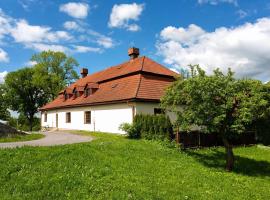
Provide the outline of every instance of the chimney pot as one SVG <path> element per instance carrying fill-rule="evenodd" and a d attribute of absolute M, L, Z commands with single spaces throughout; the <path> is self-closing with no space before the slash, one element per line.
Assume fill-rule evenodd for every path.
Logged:
<path fill-rule="evenodd" d="M 83 78 L 87 76 L 88 74 L 88 69 L 86 68 L 82 68 L 80 72 L 82 77 Z"/>
<path fill-rule="evenodd" d="M 139 55 L 139 48 L 133 47 L 128 49 L 128 54 L 131 60 L 137 58 Z"/>

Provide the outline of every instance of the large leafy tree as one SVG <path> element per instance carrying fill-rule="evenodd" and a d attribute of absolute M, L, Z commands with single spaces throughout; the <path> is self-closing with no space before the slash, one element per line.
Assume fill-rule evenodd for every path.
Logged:
<path fill-rule="evenodd" d="M 231 139 L 245 133 L 248 126 L 254 121 L 262 117 L 267 109 L 268 105 L 268 93 L 265 87 L 260 81 L 248 79 L 235 79 L 230 68 L 227 74 L 223 74 L 219 69 L 214 70 L 213 75 L 208 75 L 198 66 L 191 66 L 191 76 L 186 79 L 180 78 L 168 89 L 166 94 L 162 99 L 162 106 L 177 113 L 178 118 L 177 123 L 181 128 L 183 130 L 189 130 L 191 126 L 196 125 L 201 127 L 205 133 L 210 132 L 219 134 L 223 140 L 226 152 L 226 170 L 231 171 L 234 165 L 234 161 L 233 146 L 231 142 Z"/>
<path fill-rule="evenodd" d="M 36 54 L 32 56 L 31 61 L 36 63 L 34 67 L 35 69 L 35 73 L 33 77 L 34 84 L 44 89 L 44 93 L 49 101 L 53 99 L 58 95 L 59 91 L 79 78 L 78 74 L 75 70 L 76 67 L 78 67 L 78 62 L 73 58 L 68 56 L 61 52 L 43 51 L 42 53 Z"/>
<path fill-rule="evenodd" d="M 8 73 L 5 79 L 5 90 L 6 92 L 5 97 L 7 100 L 9 105 L 12 110 L 17 111 L 27 117 L 29 124 L 29 129 L 32 131 L 33 122 L 35 114 L 38 112 L 38 108 L 42 106 L 47 100 L 44 94 L 43 88 L 36 85 L 33 80 L 35 69 L 33 68 L 25 68 L 12 72 Z"/>
<path fill-rule="evenodd" d="M 10 112 L 8 111 L 8 107 L 7 102 L 5 97 L 5 93 L 4 84 L 0 84 L 0 119 L 3 120 L 8 120 L 10 117 Z"/>

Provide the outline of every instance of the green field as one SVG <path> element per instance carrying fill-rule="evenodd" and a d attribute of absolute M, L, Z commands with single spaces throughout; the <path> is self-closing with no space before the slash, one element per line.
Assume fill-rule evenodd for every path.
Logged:
<path fill-rule="evenodd" d="M 261 199 L 269 200 L 270 195 L 270 150 L 266 148 L 250 147 L 235 148 L 236 160 L 237 158 L 235 172 L 228 173 L 223 170 L 224 164 L 223 148 L 215 148 L 199 150 L 192 150 L 181 152 L 174 148 L 170 148 L 163 144 L 142 140 L 132 140 L 119 136 L 95 133 L 96 138 L 93 142 L 53 147 L 26 147 L 15 149 L 0 149 L 0 199 L 106 199 L 163 199 L 167 200 L 174 199 Z"/>
<path fill-rule="evenodd" d="M 33 134 L 19 135 L 15 135 L 17 134 L 7 137 L 0 137 L 0 143 L 13 142 L 24 141 L 28 141 L 33 140 L 40 139 L 44 137 L 46 137 L 42 134 L 35 134 L 37 133 Z"/>

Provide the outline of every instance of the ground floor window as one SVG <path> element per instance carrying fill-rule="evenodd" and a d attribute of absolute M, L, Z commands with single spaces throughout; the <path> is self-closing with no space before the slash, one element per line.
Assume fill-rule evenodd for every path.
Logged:
<path fill-rule="evenodd" d="M 160 114 L 164 114 L 164 112 L 165 114 L 164 109 L 158 108 L 154 108 L 154 115 Z"/>
<path fill-rule="evenodd" d="M 71 123 L 71 114 L 72 113 L 68 112 L 66 114 L 66 123 Z"/>
<path fill-rule="evenodd" d="M 44 122 L 47 122 L 47 113 L 44 113 Z"/>
<path fill-rule="evenodd" d="M 91 111 L 85 111 L 84 116 L 84 123 L 87 124 L 91 124 Z"/>

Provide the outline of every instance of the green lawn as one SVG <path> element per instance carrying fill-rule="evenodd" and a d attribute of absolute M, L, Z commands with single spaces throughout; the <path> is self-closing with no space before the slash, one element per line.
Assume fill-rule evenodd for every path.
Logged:
<path fill-rule="evenodd" d="M 17 149 L 0 149 L 0 199 L 103 199 L 163 199 L 167 200 L 174 199 L 261 199 L 269 200 L 270 195 L 270 150 L 266 148 L 251 147 L 235 149 L 237 159 L 235 172 L 231 173 L 224 172 L 223 148 L 216 148 L 181 152 L 173 148 L 169 148 L 156 142 L 127 139 L 123 137 L 95 133 L 96 140 L 88 143 L 51 147 L 25 147 Z"/>
<path fill-rule="evenodd" d="M 0 137 L 0 143 L 13 142 L 24 141 L 28 141 L 33 140 L 40 139 L 44 137 L 46 137 L 42 134 L 35 134 L 37 133 L 33 134 L 19 135 L 13 135 L 9 137 Z"/>

